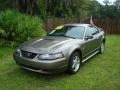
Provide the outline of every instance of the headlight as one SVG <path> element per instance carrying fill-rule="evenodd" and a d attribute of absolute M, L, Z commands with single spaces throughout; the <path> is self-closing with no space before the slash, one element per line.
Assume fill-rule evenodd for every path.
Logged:
<path fill-rule="evenodd" d="M 21 50 L 20 49 L 16 49 L 15 53 L 18 55 L 22 54 L 21 53 Z"/>
<path fill-rule="evenodd" d="M 63 54 L 60 52 L 61 53 L 48 54 L 39 55 L 38 58 L 40 60 L 53 60 L 61 58 L 63 58 Z"/>

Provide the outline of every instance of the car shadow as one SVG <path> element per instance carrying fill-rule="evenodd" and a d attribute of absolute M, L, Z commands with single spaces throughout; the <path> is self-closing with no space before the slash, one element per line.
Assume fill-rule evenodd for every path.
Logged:
<path fill-rule="evenodd" d="M 18 77 L 22 78 L 23 75 L 23 79 L 25 77 L 29 78 L 33 78 L 32 77 L 46 82 L 51 81 L 63 79 L 68 78 L 73 76 L 75 75 L 70 75 L 65 72 L 61 72 L 52 74 L 47 74 L 35 72 L 23 69 L 19 67 L 17 67 L 17 68 L 12 71 L 13 72 L 8 72 L 8 75 L 12 74 L 16 74 L 17 72 L 17 75 L 16 76 L 14 75 L 16 77 L 20 76 Z"/>
<path fill-rule="evenodd" d="M 83 63 L 82 62 L 82 66 L 83 66 L 89 63 L 94 61 L 94 60 L 102 55 L 102 54 L 97 53 L 97 54 L 92 57 Z"/>
<path fill-rule="evenodd" d="M 34 87 L 38 86 L 40 88 L 48 87 L 50 88 L 54 87 L 55 83 L 59 83 L 67 81 L 65 80 L 73 79 L 73 76 L 75 75 L 69 75 L 63 72 L 63 73 L 50 74 L 46 74 L 38 73 L 22 69 L 16 65 L 17 66 L 13 66 L 15 67 L 11 69 L 4 73 L 3 73 L 4 75 L 2 79 L 0 80 L 4 81 L 4 83 L 10 82 L 10 85 L 20 85 L 24 87 L 28 87 L 32 85 L 32 87 Z M 28 84 L 29 83 L 31 84 Z"/>

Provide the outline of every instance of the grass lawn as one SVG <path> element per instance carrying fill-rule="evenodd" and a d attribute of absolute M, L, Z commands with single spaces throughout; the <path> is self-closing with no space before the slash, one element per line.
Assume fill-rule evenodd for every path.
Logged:
<path fill-rule="evenodd" d="M 106 49 L 104 54 L 100 55 L 96 55 L 96 56 L 85 63 L 84 63 L 79 72 L 75 75 L 70 75 L 63 73 L 55 75 L 45 75 L 28 71 L 20 69 L 19 66 L 16 65 L 12 57 L 12 52 L 13 54 L 14 49 L 8 48 L 0 48 L 0 90 L 120 90 L 120 36 L 116 36 L 112 35 L 113 36 L 107 36 L 106 41 Z"/>

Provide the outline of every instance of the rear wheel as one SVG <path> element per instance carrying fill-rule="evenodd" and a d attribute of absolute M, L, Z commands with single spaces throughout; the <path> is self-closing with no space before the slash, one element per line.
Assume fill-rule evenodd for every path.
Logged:
<path fill-rule="evenodd" d="M 104 45 L 103 41 L 100 47 L 100 53 L 104 53 L 105 47 L 105 43 Z"/>
<path fill-rule="evenodd" d="M 67 70 L 69 74 L 74 74 L 79 71 L 81 64 L 81 57 L 79 53 L 77 52 L 76 52 L 72 54 L 69 62 L 68 69 L 69 70 Z"/>

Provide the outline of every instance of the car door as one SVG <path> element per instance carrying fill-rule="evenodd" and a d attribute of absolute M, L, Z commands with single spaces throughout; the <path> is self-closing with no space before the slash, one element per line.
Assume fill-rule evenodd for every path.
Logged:
<path fill-rule="evenodd" d="M 95 40 L 95 42 L 94 46 L 95 50 L 99 48 L 102 36 L 101 36 L 100 32 L 96 27 L 92 27 L 92 30 L 93 28 L 95 33 L 92 34 Z"/>
<path fill-rule="evenodd" d="M 93 26 L 90 26 L 86 27 L 86 30 L 85 35 L 83 48 L 84 48 L 83 54 L 84 54 L 83 58 L 87 56 L 88 56 L 95 51 L 98 46 L 98 40 L 97 42 L 98 38 L 98 35 L 97 37 L 98 32 Z M 86 37 L 90 37 L 91 38 L 86 38 Z"/>

